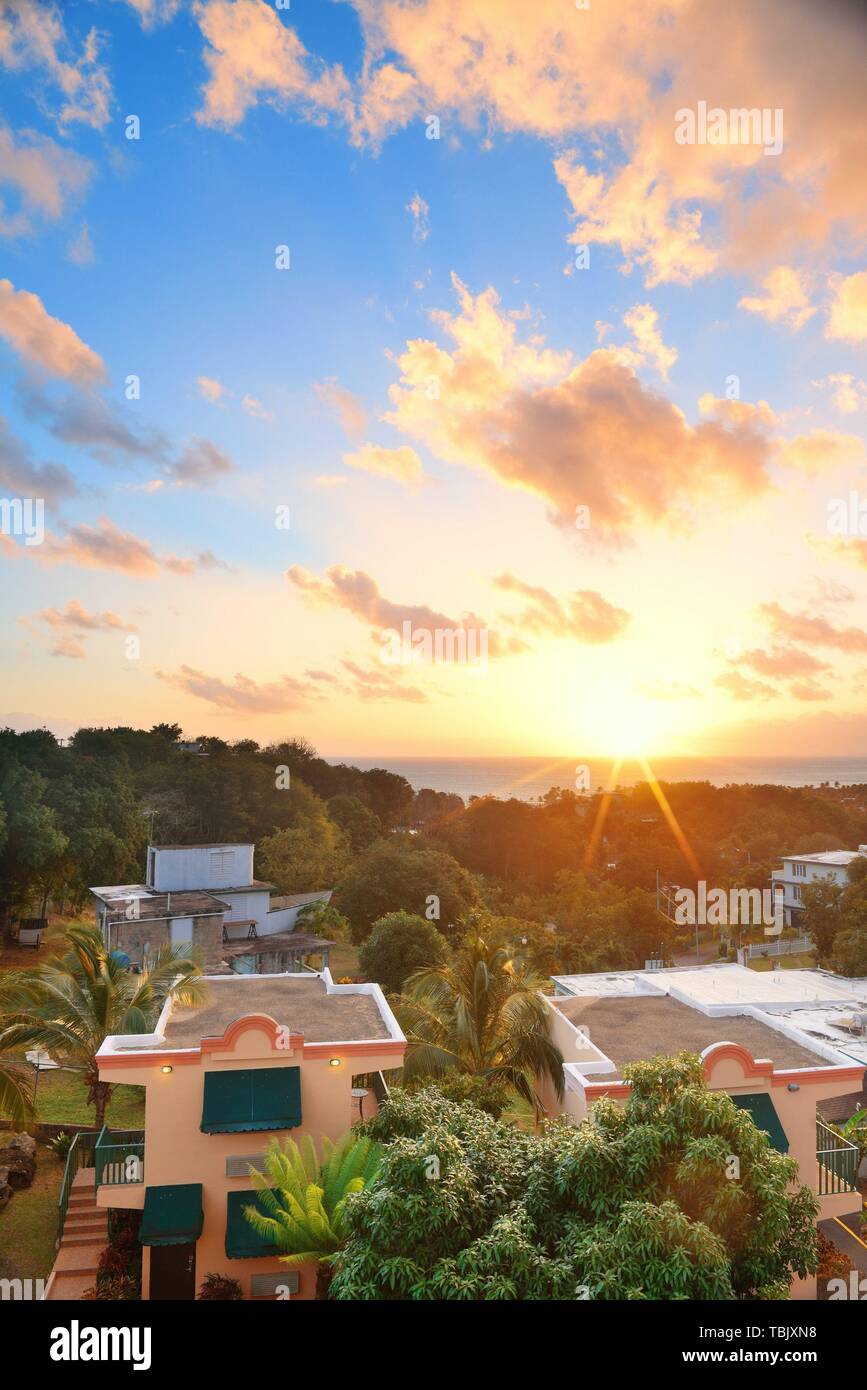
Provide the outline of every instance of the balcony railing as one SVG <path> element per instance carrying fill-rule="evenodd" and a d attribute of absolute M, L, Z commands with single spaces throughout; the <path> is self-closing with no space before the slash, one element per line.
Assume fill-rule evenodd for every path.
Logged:
<path fill-rule="evenodd" d="M 820 1196 L 857 1192 L 857 1171 L 859 1160 L 859 1149 L 821 1121 L 817 1120 L 816 1133 L 816 1144 L 818 1171 L 818 1192 Z"/>
<path fill-rule="evenodd" d="M 95 1183 L 97 1191 L 101 1185 L 119 1186 L 144 1182 L 144 1130 L 110 1131 L 104 1126 L 97 1139 L 94 1151 Z"/>

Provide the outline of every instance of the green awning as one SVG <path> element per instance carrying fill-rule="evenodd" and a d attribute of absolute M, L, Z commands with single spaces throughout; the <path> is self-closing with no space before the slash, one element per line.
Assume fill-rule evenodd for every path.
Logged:
<path fill-rule="evenodd" d="M 255 1230 L 246 1217 L 243 1210 L 245 1206 L 254 1206 L 263 1215 L 269 1214 L 261 1203 L 259 1195 L 256 1191 L 234 1191 L 227 1194 L 227 1217 L 225 1247 L 227 1258 L 251 1258 L 271 1255 L 278 1256 L 279 1252 L 274 1242 L 261 1235 Z"/>
<path fill-rule="evenodd" d="M 766 1132 L 771 1145 L 781 1153 L 787 1153 L 789 1149 L 788 1140 L 770 1095 L 766 1093 L 752 1093 L 743 1095 L 732 1095 L 731 1098 L 736 1105 L 748 1112 L 757 1128 Z"/>
<path fill-rule="evenodd" d="M 206 1072 L 204 1082 L 204 1101 L 200 1130 L 210 1133 L 289 1129 L 299 1126 L 302 1122 L 300 1068 L 283 1066 L 250 1070 L 233 1070 Z"/>
<path fill-rule="evenodd" d="M 189 1184 L 150 1186 L 146 1188 L 143 1216 L 140 1232 L 141 1245 L 160 1246 L 194 1243 L 201 1234 L 203 1226 L 202 1184 Z"/>

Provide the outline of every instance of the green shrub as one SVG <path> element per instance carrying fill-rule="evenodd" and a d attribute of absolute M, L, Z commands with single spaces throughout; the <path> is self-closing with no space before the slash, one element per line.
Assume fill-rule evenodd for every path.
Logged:
<path fill-rule="evenodd" d="M 62 1131 L 53 1138 L 48 1140 L 46 1145 L 55 1155 L 59 1159 L 65 1163 L 74 1140 L 75 1136 L 70 1134 L 65 1131 Z"/>
<path fill-rule="evenodd" d="M 239 1281 L 228 1276 L 210 1273 L 205 1276 L 200 1288 L 198 1298 L 202 1301 L 237 1301 L 243 1299 L 242 1287 Z"/>

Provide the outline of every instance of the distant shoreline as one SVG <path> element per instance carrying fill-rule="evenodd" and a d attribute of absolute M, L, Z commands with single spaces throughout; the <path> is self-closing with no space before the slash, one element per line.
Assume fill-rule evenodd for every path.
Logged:
<path fill-rule="evenodd" d="M 589 769 L 588 787 L 593 791 L 609 785 L 613 764 L 611 759 L 574 759 L 566 757 L 413 757 L 401 756 L 365 757 L 347 755 L 323 759 L 333 765 L 344 763 L 366 770 L 377 766 L 404 776 L 416 791 L 425 786 L 437 791 L 455 792 L 463 797 L 491 795 L 529 800 L 542 795 L 556 786 L 576 790 L 576 771 L 580 766 Z M 806 758 L 712 757 L 668 757 L 650 760 L 653 771 L 660 781 L 706 781 L 716 786 L 758 784 L 798 787 L 816 787 L 826 784 L 843 786 L 867 783 L 867 756 Z M 616 784 L 625 788 L 647 779 L 636 759 L 625 759 L 619 771 Z"/>

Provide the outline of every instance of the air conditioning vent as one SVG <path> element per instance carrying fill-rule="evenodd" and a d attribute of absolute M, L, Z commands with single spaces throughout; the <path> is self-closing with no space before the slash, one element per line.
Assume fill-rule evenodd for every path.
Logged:
<path fill-rule="evenodd" d="M 225 1171 L 227 1177 L 249 1177 L 250 1165 L 262 1173 L 265 1163 L 265 1152 L 245 1155 L 227 1157 Z"/>

